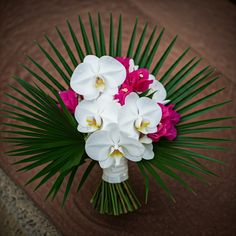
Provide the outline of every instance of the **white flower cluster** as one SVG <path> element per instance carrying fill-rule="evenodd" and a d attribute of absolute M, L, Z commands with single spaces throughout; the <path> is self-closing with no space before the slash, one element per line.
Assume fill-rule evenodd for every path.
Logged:
<path fill-rule="evenodd" d="M 152 142 L 147 136 L 148 133 L 155 133 L 158 125 L 162 117 L 162 111 L 155 98 L 161 98 L 164 102 L 166 95 L 164 87 L 158 82 L 156 85 L 154 82 L 150 88 L 151 92 L 156 91 L 152 99 L 147 97 L 141 97 L 136 93 L 132 92 L 126 98 L 125 103 L 122 107 L 114 98 L 114 95 L 118 93 L 118 89 L 126 79 L 126 69 L 119 61 L 109 56 L 104 56 L 100 58 L 90 55 L 85 57 L 83 63 L 79 64 L 73 73 L 71 80 L 71 88 L 78 94 L 83 96 L 84 100 L 80 101 L 75 111 L 75 117 L 78 123 L 78 131 L 84 133 L 88 133 L 88 137 L 86 141 L 85 150 L 89 157 L 99 162 L 100 167 L 104 169 L 121 165 L 126 159 L 137 162 L 143 159 L 152 159 L 154 156 Z M 133 64 L 132 70 L 137 69 Z"/>

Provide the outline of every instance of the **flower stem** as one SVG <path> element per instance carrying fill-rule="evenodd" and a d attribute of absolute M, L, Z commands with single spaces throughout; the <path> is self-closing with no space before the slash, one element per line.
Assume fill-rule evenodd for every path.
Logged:
<path fill-rule="evenodd" d="M 128 180 L 127 180 L 123 182 L 114 184 L 106 182 L 107 181 L 102 180 L 99 185 L 95 193 L 90 201 L 95 209 L 98 209 L 101 214 L 107 214 L 116 216 L 137 210 L 141 205 L 141 204 L 137 198 L 130 185 L 129 184 Z"/>

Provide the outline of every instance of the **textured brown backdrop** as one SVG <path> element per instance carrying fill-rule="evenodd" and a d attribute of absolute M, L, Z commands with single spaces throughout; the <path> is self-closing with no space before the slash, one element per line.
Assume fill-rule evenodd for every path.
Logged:
<path fill-rule="evenodd" d="M 20 62 L 27 62 L 24 58 L 24 54 L 30 54 L 46 67 L 50 68 L 47 61 L 31 42 L 37 38 L 44 46 L 48 47 L 42 36 L 46 33 L 59 45 L 61 45 L 53 27 L 59 25 L 64 34 L 68 35 L 65 19 L 69 18 L 74 27 L 78 29 L 77 14 L 103 12 L 104 26 L 108 27 L 108 13 L 112 11 L 116 19 L 121 12 L 125 21 L 123 39 L 126 46 L 135 16 L 139 16 L 141 22 L 148 20 L 150 24 L 150 28 L 155 24 L 167 26 L 167 32 L 161 50 L 163 50 L 174 34 L 180 33 L 180 39 L 170 57 L 166 66 L 190 44 L 194 46 L 191 55 L 200 53 L 223 73 L 221 80 L 211 88 L 218 87 L 227 87 L 226 92 L 218 99 L 229 98 L 234 101 L 231 105 L 211 113 L 217 116 L 223 114 L 236 114 L 235 75 L 235 6 L 228 1 L 206 1 L 200 4 L 196 1 L 178 1 L 178 5 L 172 1 L 156 1 L 152 0 L 140 1 L 125 0 L 115 1 L 102 1 L 98 0 L 90 1 L 33 1 L 1 1 L 0 24 L 1 24 L 0 39 L 1 98 L 5 97 L 3 92 L 8 91 L 7 85 L 11 80 L 11 75 L 16 74 L 30 80 L 28 75 L 16 64 Z M 53 201 L 44 202 L 44 197 L 49 188 L 50 183 L 35 193 L 32 192 L 32 186 L 23 187 L 26 180 L 36 172 L 34 171 L 24 174 L 16 172 L 16 167 L 9 165 L 15 160 L 5 158 L 0 161 L 0 165 L 15 182 L 24 188 L 29 195 L 48 216 L 62 233 L 69 236 L 78 235 L 202 235 L 236 235 L 236 171 L 235 146 L 227 153 L 212 153 L 211 155 L 226 162 L 226 167 L 213 164 L 207 165 L 219 174 L 222 178 L 210 178 L 212 184 L 208 187 L 192 179 L 189 179 L 198 195 L 193 196 L 171 180 L 167 180 L 176 197 L 177 204 L 171 203 L 160 189 L 152 182 L 149 203 L 135 213 L 117 218 L 113 217 L 102 216 L 92 209 L 89 200 L 100 178 L 100 170 L 94 171 L 80 194 L 75 194 L 76 184 L 63 211 L 59 207 L 62 193 Z M 142 177 L 138 174 L 135 165 L 130 166 L 131 181 L 138 195 L 142 200 L 144 190 Z M 218 136 L 224 135 L 235 139 L 235 130 L 222 134 L 218 132 Z M 87 17 L 83 17 L 86 25 L 88 24 Z M 205 60 L 202 65 L 208 64 Z"/>

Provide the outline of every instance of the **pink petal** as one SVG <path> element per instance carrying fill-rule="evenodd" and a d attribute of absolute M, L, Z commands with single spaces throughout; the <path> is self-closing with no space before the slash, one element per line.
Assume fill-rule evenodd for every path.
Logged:
<path fill-rule="evenodd" d="M 59 94 L 61 98 L 68 110 L 72 113 L 74 113 L 75 109 L 78 104 L 78 96 L 73 90 L 69 89 L 70 90 L 67 90 L 59 92 Z M 59 105 L 58 105 L 59 107 L 61 106 Z"/>
<path fill-rule="evenodd" d="M 123 83 L 119 90 L 118 94 L 115 95 L 114 98 L 117 99 L 120 104 L 123 105 L 125 104 L 125 100 L 126 96 L 130 94 L 132 91 L 133 93 L 133 91 L 132 87 L 124 83 Z"/>
<path fill-rule="evenodd" d="M 121 63 L 125 68 L 127 72 L 127 75 L 129 73 L 130 59 L 131 58 L 121 57 L 116 57 L 115 59 Z"/>
<path fill-rule="evenodd" d="M 157 132 L 152 134 L 148 134 L 149 139 L 150 138 L 155 142 L 159 141 L 161 137 L 164 137 L 171 141 L 175 139 L 177 136 L 177 131 L 175 127 L 175 126 L 180 120 L 180 114 L 173 110 L 174 106 L 173 104 L 168 105 L 166 106 L 162 104 L 159 104 L 162 110 L 162 118 L 160 123 L 157 128 L 158 128 L 158 131 Z"/>
<path fill-rule="evenodd" d="M 150 84 L 154 82 L 151 80 L 149 80 L 149 73 L 147 69 L 142 68 L 137 70 L 136 70 L 128 74 L 126 82 L 131 86 L 132 86 L 134 91 L 137 92 L 144 92 L 148 89 Z"/>

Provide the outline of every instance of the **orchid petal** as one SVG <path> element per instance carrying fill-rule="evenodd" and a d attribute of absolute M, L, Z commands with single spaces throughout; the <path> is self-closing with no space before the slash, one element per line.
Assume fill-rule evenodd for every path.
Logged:
<path fill-rule="evenodd" d="M 82 100 L 76 108 L 75 113 L 75 119 L 77 120 L 78 124 L 78 129 L 79 131 L 84 133 L 93 132 L 99 128 L 100 127 L 91 126 L 88 124 L 88 120 L 92 120 L 95 119 L 96 123 L 99 118 L 101 119 L 100 117 L 98 118 L 96 111 L 96 103 L 94 103 L 90 101 Z M 99 126 L 101 125 L 99 124 L 98 124 Z"/>
<path fill-rule="evenodd" d="M 123 133 L 121 136 L 120 140 L 120 144 L 122 147 L 126 158 L 132 161 L 140 161 L 144 152 L 144 147 L 138 140 L 131 138 L 127 137 L 126 134 Z"/>
<path fill-rule="evenodd" d="M 77 93 L 83 95 L 89 94 L 88 93 L 88 88 L 90 88 L 90 87 L 95 89 L 95 86 L 94 88 L 93 83 L 95 83 L 95 76 L 92 70 L 90 65 L 86 63 L 82 63 L 77 66 L 72 75 L 70 83 L 71 88 Z M 93 92 L 92 90 L 91 92 Z"/>
<path fill-rule="evenodd" d="M 145 144 L 143 145 L 145 149 L 143 156 L 143 159 L 148 160 L 150 160 L 154 158 L 153 145 L 152 143 L 148 144 Z"/>
<path fill-rule="evenodd" d="M 158 102 L 159 103 L 164 105 L 168 104 L 171 100 L 166 100 Z"/>
<path fill-rule="evenodd" d="M 101 130 L 91 134 L 86 141 L 85 148 L 87 155 L 94 160 L 101 161 L 103 161 L 110 157 L 109 156 L 110 148 L 113 144 L 112 141 L 109 136 L 109 132 Z"/>
<path fill-rule="evenodd" d="M 152 139 L 147 136 L 148 135 L 144 135 L 140 137 L 139 141 L 144 144 L 148 144 L 152 143 Z"/>
<path fill-rule="evenodd" d="M 137 102 L 137 106 L 139 110 L 139 114 L 143 119 L 148 121 L 150 122 L 149 127 L 155 127 L 159 124 L 162 117 L 162 111 L 160 106 L 154 101 L 149 98 L 145 97 L 141 97 Z"/>
<path fill-rule="evenodd" d="M 110 136 L 114 144 L 118 144 L 120 140 L 120 133 L 118 124 L 112 123 L 111 124 L 110 123 L 108 127 L 107 125 L 107 130 L 110 132 Z"/>
<path fill-rule="evenodd" d="M 159 103 L 163 103 L 165 101 L 167 94 L 165 88 L 162 83 L 157 80 L 152 74 L 151 76 L 150 74 L 149 79 L 154 81 L 153 82 L 150 86 L 151 92 L 151 93 L 155 92 L 152 97 L 153 100 Z"/>
<path fill-rule="evenodd" d="M 103 78 L 110 88 L 114 88 L 117 87 L 123 83 L 126 77 L 126 72 L 125 68 L 122 64 L 112 57 L 108 56 L 104 56 L 99 59 L 100 66 L 99 75 L 102 79 Z"/>
<path fill-rule="evenodd" d="M 135 162 L 141 161 L 142 160 L 142 156 L 138 156 L 132 155 L 127 151 L 125 149 L 125 157 L 129 160 Z"/>
<path fill-rule="evenodd" d="M 104 169 L 107 168 L 108 168 L 114 164 L 115 160 L 114 158 L 110 157 L 108 157 L 108 158 L 102 161 L 99 161 L 99 163 L 100 167 Z"/>
<path fill-rule="evenodd" d="M 126 97 L 125 104 L 125 105 L 121 107 L 118 116 L 118 121 L 121 131 L 125 132 L 128 136 L 136 138 L 138 138 L 139 134 L 135 128 L 134 123 L 138 116 L 137 101 L 139 98 L 137 94 L 135 93 L 131 93 Z"/>
<path fill-rule="evenodd" d="M 91 69 L 94 74 L 98 74 L 99 70 L 99 58 L 97 56 L 93 55 L 88 55 L 85 57 L 83 62 L 87 64 L 89 64 L 89 65 Z"/>
<path fill-rule="evenodd" d="M 102 117 L 103 123 L 103 129 L 105 129 L 108 124 L 113 123 L 117 123 L 118 113 L 120 106 L 116 101 L 114 101 L 112 96 L 107 95 L 103 95 L 98 98 L 97 103 L 96 105 L 98 110 L 98 114 Z"/>

